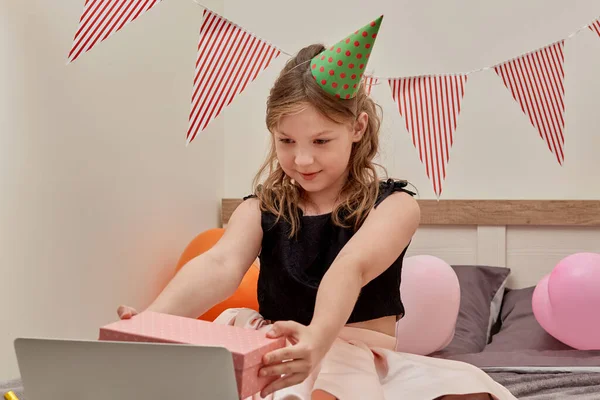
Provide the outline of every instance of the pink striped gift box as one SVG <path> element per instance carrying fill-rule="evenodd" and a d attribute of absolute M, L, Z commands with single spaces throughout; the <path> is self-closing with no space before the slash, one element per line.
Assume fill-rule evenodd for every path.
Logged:
<path fill-rule="evenodd" d="M 258 372 L 262 365 L 262 356 L 271 351 L 285 346 L 285 338 L 273 339 L 267 338 L 264 332 L 233 326 L 213 323 L 195 319 L 145 311 L 130 319 L 118 321 L 104 326 L 100 328 L 99 340 L 110 341 L 150 342 L 188 344 L 223 347 L 228 349 L 232 353 L 233 361 L 240 398 L 244 399 L 261 391 L 264 387 L 275 379 L 274 377 L 259 377 Z"/>

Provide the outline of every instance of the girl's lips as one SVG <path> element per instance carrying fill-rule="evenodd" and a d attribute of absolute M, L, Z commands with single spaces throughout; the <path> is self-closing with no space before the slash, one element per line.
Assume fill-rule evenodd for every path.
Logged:
<path fill-rule="evenodd" d="M 314 173 L 307 174 L 303 173 L 299 173 L 302 175 L 303 179 L 307 180 L 311 180 L 315 178 L 319 172 L 316 172 Z"/>

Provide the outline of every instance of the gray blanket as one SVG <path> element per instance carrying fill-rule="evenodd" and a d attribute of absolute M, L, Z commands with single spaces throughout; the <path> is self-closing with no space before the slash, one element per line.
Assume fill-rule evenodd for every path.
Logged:
<path fill-rule="evenodd" d="M 531 372 L 526 373 L 512 372 L 487 372 L 493 379 L 507 388 L 517 399 L 530 400 L 600 400 L 600 373 L 582 372 L 535 373 Z M 23 393 L 23 389 L 19 379 L 0 383 L 0 391 L 2 395 L 9 390 L 13 390 L 20 400 L 27 400 Z"/>
<path fill-rule="evenodd" d="M 513 395 L 519 399 L 528 400 L 556 400 L 560 399 L 571 400 L 596 400 L 600 399 L 600 373 L 586 372 L 578 372 L 568 373 L 564 372 L 550 373 L 537 373 L 529 372 L 525 373 L 515 372 L 489 372 L 488 374 L 496 381 L 507 388 Z"/>

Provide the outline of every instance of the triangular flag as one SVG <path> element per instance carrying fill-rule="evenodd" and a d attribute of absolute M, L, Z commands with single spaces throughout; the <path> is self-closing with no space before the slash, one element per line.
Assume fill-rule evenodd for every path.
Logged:
<path fill-rule="evenodd" d="M 311 62 L 311 71 L 316 81 L 326 92 L 339 98 L 346 99 L 354 98 L 356 94 L 379 31 L 384 16 L 380 16 L 375 20 L 364 26 L 314 57 Z"/>
<path fill-rule="evenodd" d="M 589 26 L 589 28 L 593 31 L 595 31 L 600 37 L 600 19 L 599 19 Z"/>
<path fill-rule="evenodd" d="M 194 81 L 192 100 L 187 137 L 188 144 L 220 114 L 224 107 L 230 104 L 236 96 L 244 90 L 249 82 L 254 81 L 258 74 L 268 67 L 271 62 L 280 55 L 281 51 L 277 48 L 209 10 L 205 9 L 203 22 L 201 26 Z"/>
<path fill-rule="evenodd" d="M 105 40 L 161 1 L 162 0 L 86 0 L 84 7 L 68 58 L 68 63 L 75 61 L 80 55 L 92 49 L 96 44 Z"/>
<path fill-rule="evenodd" d="M 370 95 L 373 86 L 378 84 L 379 83 L 379 79 L 375 77 L 365 75 L 364 79 L 365 89 L 367 94 Z"/>
<path fill-rule="evenodd" d="M 412 134 L 413 143 L 419 154 L 419 158 L 426 168 L 427 175 L 433 184 L 434 191 L 439 199 L 442 191 L 442 183 L 446 176 L 446 166 L 449 160 L 449 155 L 453 140 L 453 134 L 456 128 L 467 79 L 467 75 L 450 75 L 446 76 L 433 76 L 390 79 L 389 83 L 392 91 L 393 100 L 397 103 L 400 114 L 404 118 L 407 130 Z"/>
<path fill-rule="evenodd" d="M 546 141 L 548 147 L 555 155 L 558 161 L 562 165 L 564 158 L 564 112 L 565 108 L 564 97 L 565 90 L 563 82 L 564 78 L 564 40 L 547 47 L 494 67 L 495 72 L 499 75 L 515 100 L 519 103 L 522 111 L 528 116 L 531 123 L 538 131 L 542 139 Z"/>

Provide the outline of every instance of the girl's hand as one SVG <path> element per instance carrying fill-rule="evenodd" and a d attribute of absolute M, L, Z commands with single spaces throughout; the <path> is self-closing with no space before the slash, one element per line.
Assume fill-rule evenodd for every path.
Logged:
<path fill-rule="evenodd" d="M 118 307 L 117 313 L 120 319 L 129 319 L 138 314 L 138 312 L 133 308 L 128 306 L 122 305 Z"/>
<path fill-rule="evenodd" d="M 285 336 L 293 346 L 275 350 L 265 355 L 263 359 L 264 366 L 260 371 L 261 376 L 279 376 L 279 378 L 271 383 L 261 391 L 261 396 L 264 397 L 278 390 L 301 383 L 306 379 L 323 358 L 332 345 L 313 327 L 300 324 L 293 321 L 276 322 L 267 334 L 268 338 L 274 338 Z"/>

